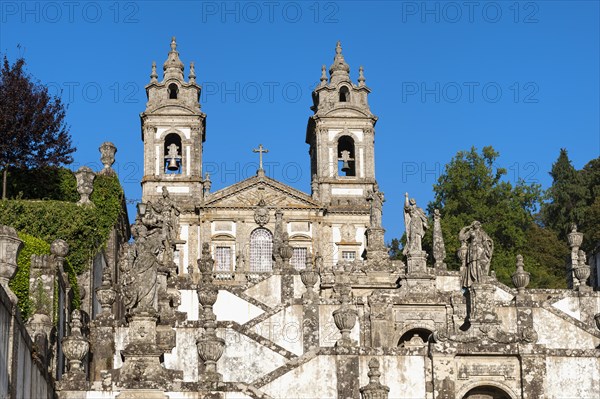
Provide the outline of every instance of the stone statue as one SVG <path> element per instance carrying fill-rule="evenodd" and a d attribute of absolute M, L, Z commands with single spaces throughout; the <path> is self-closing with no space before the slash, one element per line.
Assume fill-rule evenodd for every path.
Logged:
<path fill-rule="evenodd" d="M 367 199 L 371 204 L 370 219 L 370 227 L 375 228 L 380 228 L 382 224 L 382 216 L 384 197 L 384 193 L 379 191 L 376 183 L 374 186 L 374 190 L 368 192 Z"/>
<path fill-rule="evenodd" d="M 478 283 L 482 281 L 484 276 L 488 276 L 490 269 L 490 265 L 493 252 L 493 241 L 481 227 L 481 223 L 475 220 L 471 225 L 462 228 L 459 233 L 459 238 L 463 255 L 463 261 L 464 267 L 462 271 L 462 287 L 469 287 L 474 283 Z"/>
<path fill-rule="evenodd" d="M 162 262 L 165 266 L 169 266 L 173 261 L 174 255 L 173 253 L 175 245 L 178 240 L 180 210 L 170 196 L 168 189 L 164 185 L 162 188 L 162 198 L 155 204 L 149 203 L 151 209 L 156 216 L 161 229 L 161 236 L 163 247 L 161 251 L 161 258 Z"/>
<path fill-rule="evenodd" d="M 428 227 L 428 223 L 427 218 L 423 210 L 416 205 L 415 199 L 408 199 L 408 193 L 405 193 L 404 217 L 406 233 L 407 243 L 403 251 L 403 255 L 414 254 L 420 254 L 422 251 L 422 241 L 425 231 Z"/>
<path fill-rule="evenodd" d="M 143 216 L 139 214 L 131 228 L 134 243 L 129 245 L 128 251 L 122 254 L 120 267 L 122 274 L 122 289 L 126 308 L 130 311 L 148 312 L 153 313 L 157 310 L 157 272 L 160 265 L 158 258 L 159 253 L 164 250 L 164 243 L 162 235 L 162 224 L 159 215 L 155 214 L 152 206 L 148 206 Z"/>

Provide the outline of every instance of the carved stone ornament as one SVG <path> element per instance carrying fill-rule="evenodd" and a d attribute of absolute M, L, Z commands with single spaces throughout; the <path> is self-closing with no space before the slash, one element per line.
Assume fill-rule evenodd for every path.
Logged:
<path fill-rule="evenodd" d="M 355 226 L 349 223 L 345 223 L 345 224 L 341 226 L 341 238 L 343 242 L 355 242 L 356 240 L 356 230 Z"/>
<path fill-rule="evenodd" d="M 268 207 L 266 205 L 265 201 L 261 198 L 255 210 L 254 215 L 254 219 L 257 224 L 261 226 L 263 226 L 269 222 L 270 218 Z"/>
<path fill-rule="evenodd" d="M 517 289 L 519 293 L 523 293 L 530 280 L 530 273 L 524 271 L 524 267 L 523 258 L 521 255 L 517 255 L 517 269 L 515 273 L 511 276 L 513 283 Z"/>
<path fill-rule="evenodd" d="M 369 379 L 369 383 L 365 386 L 360 388 L 360 392 L 363 399 L 387 399 L 389 394 L 390 388 L 380 383 L 380 379 L 381 373 L 379 370 L 380 366 L 379 361 L 374 357 L 370 359 L 368 364 L 369 370 L 368 374 Z"/>
<path fill-rule="evenodd" d="M 109 142 L 104 142 L 99 148 L 101 155 L 101 162 L 103 163 L 104 167 L 100 174 L 113 174 L 114 172 L 111 167 L 115 161 L 115 155 L 117 151 L 116 147 L 113 143 Z"/>
<path fill-rule="evenodd" d="M 82 360 L 88 352 L 89 348 L 89 342 L 82 334 L 81 329 L 83 326 L 81 319 L 81 312 L 77 309 L 72 312 L 70 325 L 71 329 L 70 335 L 63 339 L 62 343 L 63 351 L 69 362 L 69 374 L 79 374 L 85 377 L 85 371 L 82 366 Z"/>
<path fill-rule="evenodd" d="M 9 280 L 14 276 L 17 268 L 17 258 L 19 253 L 23 246 L 23 242 L 19 238 L 14 228 L 7 226 L 0 226 L 0 284 L 4 289 L 13 303 L 17 303 L 17 298 L 11 290 L 8 285 Z"/>
<path fill-rule="evenodd" d="M 93 183 L 95 176 L 94 172 L 90 168 L 86 166 L 82 166 L 75 173 L 77 185 L 77 191 L 80 195 L 80 200 L 76 203 L 79 205 L 93 205 L 89 198 L 93 191 Z"/>

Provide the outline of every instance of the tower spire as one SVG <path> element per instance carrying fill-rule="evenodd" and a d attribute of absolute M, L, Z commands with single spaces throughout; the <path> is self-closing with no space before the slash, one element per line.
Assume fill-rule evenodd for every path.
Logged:
<path fill-rule="evenodd" d="M 350 69 L 349 65 L 346 63 L 342 51 L 341 43 L 342 42 L 338 41 L 336 47 L 336 53 L 333 64 L 330 67 L 329 71 L 331 76 L 330 79 L 332 83 L 334 80 L 338 81 L 344 79 L 349 79 L 349 75 Z"/>
<path fill-rule="evenodd" d="M 178 79 L 183 81 L 183 74 L 184 66 L 179 58 L 179 54 L 177 50 L 176 38 L 172 37 L 171 45 L 170 43 L 171 50 L 168 55 L 168 57 L 163 66 L 164 74 L 164 80 L 172 78 Z"/>

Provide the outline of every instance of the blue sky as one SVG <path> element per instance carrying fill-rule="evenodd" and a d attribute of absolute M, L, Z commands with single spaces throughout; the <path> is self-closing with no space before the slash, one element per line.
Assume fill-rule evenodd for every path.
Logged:
<path fill-rule="evenodd" d="M 402 212 L 403 192 L 408 191 L 423 208 L 433 197 L 432 187 L 447 162 L 460 150 L 491 145 L 501 153 L 499 165 L 508 168 L 508 179 L 523 178 L 541 183 L 545 189 L 550 183 L 548 172 L 563 146 L 578 169 L 600 154 L 599 3 L 595 1 L 546 1 L 524 2 L 483 1 L 313 2 L 275 1 L 271 2 L 113 1 L 36 2 L 6 1 L 0 2 L 0 51 L 13 60 L 21 54 L 27 59 L 29 71 L 69 104 L 68 120 L 77 150 L 76 167 L 85 164 L 100 168 L 98 146 L 105 140 L 117 144 L 117 168 L 128 198 L 141 198 L 142 154 L 139 113 L 145 109 L 145 90 L 153 59 L 161 67 L 167 55 L 171 36 L 176 36 L 182 62 L 196 61 L 197 81 L 203 85 L 202 109 L 207 115 L 207 139 L 204 149 L 205 170 L 211 169 L 214 191 L 254 174 L 257 157 L 251 150 L 261 143 L 271 151 L 265 156 L 268 175 L 306 192 L 310 190 L 308 147 L 304 142 L 312 90 L 319 79 L 321 65 L 331 65 L 336 41 L 340 40 L 354 80 L 363 64 L 370 93 L 371 110 L 380 118 L 376 126 L 376 174 L 386 198 L 383 220 L 388 240 L 403 233 Z"/>

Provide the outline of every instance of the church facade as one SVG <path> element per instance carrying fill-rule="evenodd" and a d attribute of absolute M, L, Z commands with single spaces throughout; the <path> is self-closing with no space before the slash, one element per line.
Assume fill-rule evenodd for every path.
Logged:
<path fill-rule="evenodd" d="M 600 393 L 600 292 L 589 281 L 590 267 L 579 251 L 582 236 L 575 229 L 570 237 L 573 290 L 526 289 L 529 279 L 521 258 L 515 259 L 514 288 L 499 283 L 489 269 L 494 245 L 478 221 L 460 231 L 462 270 L 447 271 L 441 227 L 443 216 L 436 213 L 432 227 L 414 200 L 406 199 L 404 210 L 408 241 L 403 260 L 389 260 L 381 222 L 383 195 L 376 181 L 374 143 L 377 118 L 371 111 L 362 66 L 354 83 L 338 42 L 329 72 L 323 67 L 320 83 L 315 89 L 305 140 L 310 149 L 311 194 L 301 192 L 265 175 L 261 162 L 255 176 L 213 192 L 209 176 L 202 173 L 203 144 L 208 137 L 193 63 L 186 78 L 174 38 L 160 82 L 155 63 L 147 89 L 148 103 L 141 117 L 144 157 L 143 198 L 131 230 L 136 241 L 123 244 L 117 262 L 106 262 L 99 285 L 90 287 L 97 312 L 83 328 L 79 312 L 72 315 L 70 337 L 83 346 L 81 359 L 66 358 L 71 367 L 57 382 L 57 396 L 62 399 L 120 398 L 208 398 L 519 399 L 596 399 Z M 433 229 L 434 254 L 423 252 L 420 241 L 426 229 Z M 255 150 L 260 157 L 268 150 L 259 144 Z"/>

